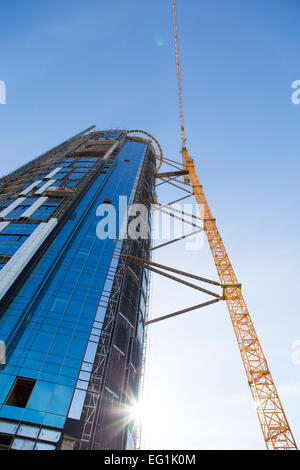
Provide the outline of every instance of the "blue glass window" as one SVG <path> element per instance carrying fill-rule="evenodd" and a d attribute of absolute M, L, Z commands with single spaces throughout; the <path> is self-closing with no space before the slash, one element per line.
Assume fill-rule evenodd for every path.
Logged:
<path fill-rule="evenodd" d="M 70 168 L 64 168 L 64 170 L 62 170 L 57 173 L 53 176 L 53 179 L 61 179 L 65 178 L 68 174 L 69 173 L 70 173 L 72 169 Z"/>
<path fill-rule="evenodd" d="M 69 165 L 73 162 L 69 161 L 71 162 L 59 162 L 57 163 L 57 167 L 61 167 L 64 168 L 69 167 Z"/>
<path fill-rule="evenodd" d="M 15 223 L 17 224 L 11 224 L 4 229 L 1 233 L 1 235 L 4 234 L 20 234 L 18 233 L 24 234 L 31 235 L 38 226 L 37 224 L 21 224 Z"/>
<path fill-rule="evenodd" d="M 140 298 L 140 308 L 143 315 L 145 315 L 145 311 L 146 305 L 145 299 L 142 291 Z"/>
<path fill-rule="evenodd" d="M 144 294 L 146 298 L 147 290 L 147 277 L 146 270 L 143 271 L 142 284 L 142 289 L 144 293 Z"/>
<path fill-rule="evenodd" d="M 8 207 L 8 205 L 13 201 L 11 200 L 7 200 L 9 199 L 2 201 L 0 203 L 0 208 L 3 209 L 7 207 Z"/>
<path fill-rule="evenodd" d="M 77 180 L 82 178 L 86 172 L 88 170 L 86 170 L 82 172 L 75 171 L 77 172 L 72 173 L 69 177 L 71 180 Z M 84 170 L 83 168 L 82 170 Z"/>
<path fill-rule="evenodd" d="M 71 181 L 73 180 L 68 181 L 70 180 L 64 182 L 66 183 L 64 183 L 66 186 L 71 188 L 74 187 L 78 184 L 78 181 L 76 180 Z"/>
<path fill-rule="evenodd" d="M 79 162 L 74 164 L 74 167 L 89 167 L 94 165 L 94 162 L 84 161 L 86 162 L 80 161 Z"/>
<path fill-rule="evenodd" d="M 37 224 L 11 224 L 5 229 L 0 233 L 0 253 L 2 254 L 13 255 L 27 239 L 33 232 L 37 228 Z"/>
<path fill-rule="evenodd" d="M 32 214 L 31 218 L 46 219 L 50 217 L 52 213 L 59 204 L 60 202 L 60 200 L 55 200 L 57 201 L 51 200 L 47 200 L 43 205 Z"/>
<path fill-rule="evenodd" d="M 95 157 L 83 157 L 79 159 L 80 163 L 81 161 L 84 162 L 94 162 L 99 159 Z"/>
<path fill-rule="evenodd" d="M 16 219 L 20 217 L 33 203 L 37 201 L 37 198 L 27 198 L 26 200 L 15 209 L 6 216 L 7 219 Z"/>
<path fill-rule="evenodd" d="M 143 342 L 144 328 L 144 322 L 142 313 L 140 312 L 139 316 L 137 332 L 137 336 L 141 344 Z"/>

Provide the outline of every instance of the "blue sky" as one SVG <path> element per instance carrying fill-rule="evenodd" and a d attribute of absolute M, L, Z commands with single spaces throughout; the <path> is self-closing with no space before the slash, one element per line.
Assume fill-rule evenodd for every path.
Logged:
<path fill-rule="evenodd" d="M 190 153 L 195 159 L 197 170 L 240 282 L 274 378 L 282 392 L 281 397 L 296 439 L 300 440 L 300 366 L 292 363 L 292 342 L 300 339 L 298 295 L 299 271 L 299 141 L 300 107 L 291 103 L 291 83 L 300 77 L 298 56 L 300 4 L 295 0 L 178 0 L 178 9 L 187 141 Z M 95 122 L 98 128 L 140 128 L 150 132 L 159 139 L 167 156 L 177 159 L 180 142 L 171 9 L 170 0 L 114 0 L 85 0 L 28 1 L 1 2 L 0 31 L 0 78 L 7 84 L 7 105 L 0 105 L 0 134 L 1 176 Z M 264 448 L 258 424 L 225 305 L 220 305 L 151 327 L 147 382 L 147 401 L 152 417 L 147 420 L 145 445 L 149 448 Z M 197 254 L 174 247 L 156 254 L 156 259 L 205 276 L 217 277 L 206 245 Z M 156 316 L 198 302 L 194 293 L 177 288 L 170 293 L 169 284 L 153 278 L 152 314 Z M 165 188 L 161 193 L 161 200 L 168 200 L 174 193 Z"/>

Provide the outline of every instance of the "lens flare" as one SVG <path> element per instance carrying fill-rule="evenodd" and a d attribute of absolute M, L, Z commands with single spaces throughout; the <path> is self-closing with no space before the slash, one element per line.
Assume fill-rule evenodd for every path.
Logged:
<path fill-rule="evenodd" d="M 128 408 L 130 409 L 128 410 L 130 418 L 133 421 L 137 424 L 140 425 L 142 424 L 145 413 L 144 408 L 142 405 L 142 403 L 137 402 Z"/>

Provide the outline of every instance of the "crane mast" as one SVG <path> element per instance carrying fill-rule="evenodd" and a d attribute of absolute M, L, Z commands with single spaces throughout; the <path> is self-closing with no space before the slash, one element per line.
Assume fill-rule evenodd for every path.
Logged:
<path fill-rule="evenodd" d="M 176 61 L 177 81 L 179 104 L 180 119 L 181 135 L 181 149 L 183 164 L 186 170 L 186 164 L 188 160 L 189 156 L 186 147 L 186 142 L 184 122 L 183 104 L 182 93 L 181 71 L 180 60 L 179 48 L 178 33 L 177 20 L 176 5 L 176 1 L 172 0 L 173 26 L 174 24 L 174 37 L 175 51 Z M 190 182 L 188 176 L 184 176 L 184 181 L 187 185 Z"/>
<path fill-rule="evenodd" d="M 184 123 L 183 105 L 182 94 L 181 73 L 180 60 L 179 47 L 178 34 L 177 19 L 176 8 L 176 4 L 175 0 L 172 0 L 173 23 L 174 27 L 174 36 L 175 50 L 176 60 L 177 82 L 178 89 L 179 105 L 180 118 L 181 132 L 181 149 L 186 148 L 186 143 Z"/>
<path fill-rule="evenodd" d="M 176 0 L 172 0 L 177 77 L 181 132 L 181 149 L 184 168 L 188 171 L 188 176 L 185 182 L 191 184 L 200 213 L 210 248 L 215 264 L 223 291 L 223 298 L 226 302 L 246 374 L 247 379 L 254 402 L 267 449 L 272 450 L 296 450 L 297 446 L 288 422 L 274 382 L 243 296 L 241 286 L 237 279 L 216 224 L 215 220 L 206 199 L 202 186 L 199 182 L 195 169 L 193 160 L 189 156 L 186 146 L 183 109 L 180 60 L 179 53 L 176 7 Z"/>

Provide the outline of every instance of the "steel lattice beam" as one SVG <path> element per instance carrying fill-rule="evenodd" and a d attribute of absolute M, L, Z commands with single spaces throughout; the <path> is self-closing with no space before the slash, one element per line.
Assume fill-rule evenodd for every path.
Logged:
<path fill-rule="evenodd" d="M 247 378 L 255 405 L 266 445 L 268 449 L 298 449 L 284 411 L 281 402 L 253 324 L 234 271 L 214 219 L 202 188 L 197 177 L 193 162 L 190 158 L 186 163 L 197 204 L 204 224 L 204 228 L 217 270 L 221 285 L 229 285 L 225 290 L 225 298 L 246 373 Z"/>

